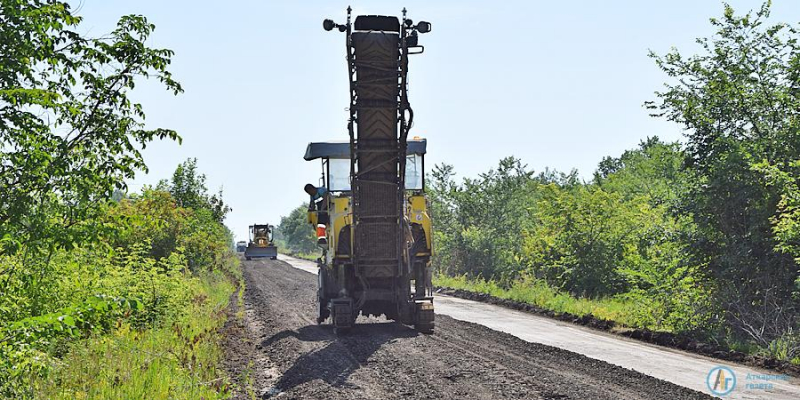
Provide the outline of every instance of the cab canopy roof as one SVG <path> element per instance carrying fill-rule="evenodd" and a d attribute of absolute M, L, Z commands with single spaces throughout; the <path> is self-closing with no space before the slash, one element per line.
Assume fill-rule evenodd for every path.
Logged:
<path fill-rule="evenodd" d="M 312 142 L 308 144 L 305 154 L 304 159 L 308 161 L 314 160 L 319 158 L 350 159 L 350 145 L 349 141 L 333 141 L 331 142 Z M 426 153 L 427 139 L 411 139 L 407 141 L 407 154 L 413 154 L 422 155 Z"/>

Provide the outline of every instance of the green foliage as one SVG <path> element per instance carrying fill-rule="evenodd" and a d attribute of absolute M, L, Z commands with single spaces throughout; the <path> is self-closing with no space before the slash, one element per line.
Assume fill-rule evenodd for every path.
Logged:
<path fill-rule="evenodd" d="M 197 209 L 180 207 L 169 192 L 145 188 L 141 194 L 133 194 L 116 202 L 104 203 L 97 219 L 85 221 L 86 225 L 99 230 L 94 239 L 69 250 L 52 250 L 46 258 L 37 257 L 38 251 L 29 251 L 25 245 L 16 254 L 1 256 L 4 269 L 0 271 L 0 280 L 5 286 L 4 296 L 0 297 L 0 354 L 7 362 L 0 367 L 0 396 L 31 397 L 51 375 L 71 366 L 58 360 L 82 348 L 75 340 L 104 336 L 123 324 L 139 331 L 158 327 L 168 322 L 184 319 L 196 298 L 210 296 L 200 291 L 202 278 L 214 275 L 236 279 L 236 266 L 232 263 L 231 234 L 204 204 Z M 176 376 L 192 377 L 194 373 L 189 364 L 189 373 L 175 371 Z M 129 383 L 135 387 L 143 387 L 142 376 Z M 102 391 L 108 389 L 90 382 L 83 382 Z M 97 345 L 109 351 L 100 340 Z M 212 318 L 218 324 L 222 317 Z"/>
<path fill-rule="evenodd" d="M 45 348 L 50 344 L 50 340 L 57 339 L 61 336 L 74 338 L 91 333 L 98 329 L 106 329 L 110 328 L 109 322 L 118 317 L 128 317 L 134 312 L 142 311 L 143 306 L 139 300 L 113 297 L 106 295 L 96 295 L 90 297 L 81 304 L 63 309 L 58 312 L 39 316 L 26 318 L 7 325 L 0 329 L 0 341 L 18 344 L 24 343 L 28 345 Z"/>
<path fill-rule="evenodd" d="M 143 330 L 124 322 L 107 335 L 92 337 L 85 341 L 69 344 L 66 356 L 59 362 L 60 368 L 53 369 L 49 375 L 33 380 L 33 386 L 38 388 L 38 397 L 51 399 L 111 398 L 182 399 L 215 399 L 228 398 L 230 383 L 223 371 L 219 371 L 222 356 L 218 343 L 220 339 L 219 331 L 225 320 L 224 312 L 234 288 L 231 281 L 220 274 L 201 274 L 198 280 L 185 283 L 188 291 L 194 294 L 191 301 L 178 316 L 151 329 Z"/>
<path fill-rule="evenodd" d="M 612 298 L 592 299 L 576 297 L 558 290 L 548 285 L 543 281 L 527 276 L 514 281 L 507 287 L 499 285 L 497 282 L 480 278 L 469 278 L 463 275 L 457 276 L 435 275 L 433 281 L 436 286 L 467 290 L 478 293 L 485 293 L 499 298 L 512 300 L 535 305 L 558 313 L 567 313 L 581 316 L 590 315 L 602 319 L 612 320 L 624 325 L 633 326 L 648 325 L 640 323 L 637 304 Z"/>
<path fill-rule="evenodd" d="M 235 280 L 236 269 L 229 247 L 230 235 L 207 210 L 196 210 L 179 208 L 169 193 L 146 189 L 143 193 L 106 205 L 102 225 L 108 229 L 97 242 L 89 242 L 69 251 L 56 250 L 48 260 L 30 263 L 22 258 L 26 251 L 3 257 L 3 265 L 13 266 L 0 274 L 0 282 L 6 282 L 4 296 L 0 297 L 0 357 L 9 362 L 0 367 L 0 381 L 8 382 L 0 387 L 0 396 L 24 397 L 33 395 L 31 383 L 45 380 L 65 365 L 58 359 L 81 347 L 74 340 L 100 337 L 124 324 L 138 331 L 156 328 L 172 321 L 187 319 L 186 314 L 199 297 L 211 296 L 199 290 L 203 287 L 202 280 L 214 276 L 218 279 Z M 40 268 L 45 262 L 48 268 Z M 34 275 L 29 269 L 37 269 Z"/>
<path fill-rule="evenodd" d="M 687 174 L 683 167 L 685 156 L 679 143 L 664 143 L 655 136 L 641 142 L 638 149 L 625 151 L 619 158 L 606 157 L 600 164 L 594 178 L 594 183 L 605 191 L 622 196 L 618 206 L 628 210 L 627 216 L 620 212 L 622 224 L 626 224 L 633 230 L 627 238 L 621 259 L 615 261 L 617 274 L 624 278 L 628 289 L 616 297 L 642 305 L 638 310 L 638 319 L 644 325 L 680 331 L 696 331 L 711 328 L 710 316 L 715 312 L 709 301 L 710 291 L 701 269 L 697 266 L 686 262 L 687 242 L 696 234 L 694 224 L 681 208 L 681 202 L 687 191 Z"/>
<path fill-rule="evenodd" d="M 777 359 L 787 361 L 793 361 L 797 364 L 797 360 L 800 359 L 800 334 L 790 330 L 779 337 L 771 341 L 764 352 L 766 355 L 771 356 Z"/>
<path fill-rule="evenodd" d="M 0 67 L 0 165 L 0 236 L 3 240 L 0 254 L 19 251 L 22 243 L 37 242 L 46 254 L 51 245 L 68 247 L 97 232 L 80 223 L 95 214 L 114 189 L 124 188 L 123 179 L 132 178 L 135 171 L 146 169 L 138 148 L 157 138 L 180 139 L 173 130 L 145 128 L 143 105 L 130 101 L 129 94 L 138 77 L 154 77 L 175 94 L 183 91 L 167 69 L 173 52 L 166 49 L 154 49 L 143 44 L 155 28 L 142 16 L 122 16 L 112 34 L 99 39 L 84 38 L 76 32 L 81 19 L 71 13 L 69 4 L 59 1 L 27 0 L 1 0 L 0 5 L 0 51 L 3 55 Z"/>
<path fill-rule="evenodd" d="M 314 228 L 308 223 L 307 210 L 307 204 L 302 204 L 296 208 L 287 216 L 281 217 L 280 225 L 277 227 L 276 238 L 285 245 L 286 250 L 299 254 L 309 254 L 318 249 L 314 235 Z"/>
<path fill-rule="evenodd" d="M 123 16 L 112 33 L 96 40 L 77 34 L 81 18 L 73 15 L 66 1 L 0 0 L 0 189 L 0 398 L 195 398 L 224 396 L 224 381 L 218 378 L 215 331 L 225 319 L 221 312 L 233 290 L 231 283 L 241 277 L 230 249 L 233 235 L 221 224 L 230 208 L 222 201 L 221 194 L 207 195 L 204 175 L 197 173 L 195 159 L 180 165 L 166 191 L 146 188 L 141 194 L 124 195 L 124 180 L 133 178 L 135 172 L 146 169 L 140 150 L 155 139 L 181 140 L 173 130 L 146 127 L 143 106 L 129 99 L 138 78 L 154 78 L 176 95 L 183 90 L 168 70 L 173 51 L 144 45 L 155 27 L 142 16 Z M 129 373 L 112 380 L 94 379 L 120 373 L 121 368 Z"/>
<path fill-rule="evenodd" d="M 638 199 L 625 203 L 619 194 L 607 192 L 595 187 L 580 187 L 570 192 L 551 185 L 542 188 L 544 195 L 539 205 L 538 223 L 532 232 L 527 233 L 523 254 L 537 275 L 542 275 L 546 280 L 574 293 L 590 296 L 615 294 L 626 290 L 626 283 L 616 271 L 630 251 L 636 251 L 636 241 L 643 219 L 648 217 L 649 210 L 645 202 Z"/>
<path fill-rule="evenodd" d="M 520 269 L 514 252 L 522 245 L 522 230 L 532 223 L 532 198 L 538 193 L 533 189 L 536 184 L 533 174 L 517 159 L 509 157 L 501 160 L 497 168 L 480 175 L 477 179 L 465 179 L 460 186 L 453 181 L 453 166 L 445 165 L 436 166 L 428 185 L 432 202 L 432 214 L 437 222 L 435 246 L 453 250 L 443 252 L 434 262 L 437 267 L 451 274 L 471 272 L 487 278 L 494 276 L 513 276 Z"/>
<path fill-rule="evenodd" d="M 658 102 L 648 103 L 655 114 L 684 125 L 687 130 L 686 163 L 689 181 L 687 194 L 681 200 L 683 209 L 692 215 L 698 230 L 689 243 L 690 263 L 701 266 L 718 287 L 714 294 L 727 311 L 726 322 L 734 327 L 734 333 L 746 332 L 759 342 L 768 342 L 797 324 L 798 301 L 790 295 L 796 288 L 798 269 L 793 239 L 798 215 L 793 201 L 798 174 L 796 163 L 800 156 L 800 97 L 796 91 L 800 73 L 800 51 L 797 28 L 786 24 L 767 25 L 770 3 L 765 3 L 757 12 L 739 16 L 726 4 L 723 18 L 710 20 L 717 31 L 714 37 L 699 39 L 704 52 L 687 58 L 675 50 L 663 56 L 652 55 L 658 66 L 674 81 L 658 94 Z M 765 315 L 770 315 L 774 329 L 749 329 L 760 324 Z"/>
<path fill-rule="evenodd" d="M 579 182 L 574 175 L 547 171 L 535 176 L 513 159 L 502 160 L 497 170 L 456 184 L 452 166 L 436 166 L 429 180 L 435 225 L 435 265 L 442 281 L 467 274 L 463 281 L 449 282 L 561 310 L 545 293 L 555 291 L 576 301 L 604 302 L 608 299 L 633 307 L 618 317 L 635 326 L 697 333 L 748 348 L 756 346 L 784 359 L 795 359 L 800 303 L 800 100 L 797 89 L 800 78 L 799 29 L 785 24 L 767 25 L 768 3 L 756 12 L 739 17 L 728 5 L 722 18 L 711 20 L 717 31 L 712 38 L 699 39 L 703 52 L 687 58 L 675 50 L 663 56 L 651 55 L 671 81 L 657 96 L 659 101 L 646 103 L 654 114 L 682 124 L 687 130 L 686 146 L 650 138 L 620 156 L 604 158 L 590 183 Z"/>
<path fill-rule="evenodd" d="M 600 165 L 592 183 L 580 183 L 573 174 L 560 174 L 552 170 L 536 175 L 522 167 L 518 160 L 504 159 L 498 168 L 462 184 L 453 181 L 454 172 L 452 166 L 437 166 L 432 173 L 429 185 L 435 222 L 435 266 L 443 277 L 466 275 L 497 284 L 500 291 L 553 290 L 581 300 L 613 298 L 616 303 L 636 305 L 625 313 L 625 323 L 668 330 L 693 331 L 705 326 L 714 310 L 710 305 L 708 288 L 697 267 L 684 262 L 686 247 L 682 239 L 693 235 L 694 227 L 690 219 L 674 214 L 686 178 L 680 170 L 683 154 L 678 145 L 651 138 L 616 159 L 606 158 Z M 553 304 L 548 300 L 536 299 L 534 304 Z"/>
<path fill-rule="evenodd" d="M 205 174 L 197 172 L 197 158 L 189 158 L 177 167 L 170 182 L 161 182 L 159 186 L 169 192 L 176 201 L 179 207 L 197 210 L 207 209 L 211 213 L 215 221 L 222 223 L 225 217 L 232 209 L 222 201 L 222 189 L 216 194 L 212 195 L 208 195 L 207 191 Z"/>
<path fill-rule="evenodd" d="M 147 254 L 155 260 L 159 261 L 178 252 L 186 258 L 186 262 L 193 271 L 217 264 L 216 256 L 223 254 L 230 248 L 232 239 L 228 230 L 218 222 L 212 212 L 203 206 L 197 209 L 179 207 L 175 199 L 167 192 L 145 188 L 142 193 L 120 201 L 116 206 L 111 208 L 105 217 L 109 231 L 107 236 L 112 248 L 120 248 L 130 252 L 132 246 L 139 246 L 146 242 L 148 246 Z"/>
<path fill-rule="evenodd" d="M 14 394 L 20 396 L 29 394 L 30 377 L 47 377 L 49 370 L 56 361 L 55 356 L 62 352 L 63 344 L 72 339 L 79 339 L 94 334 L 106 332 L 117 322 L 142 310 L 142 304 L 134 299 L 117 298 L 105 295 L 96 295 L 86 299 L 83 303 L 63 309 L 57 312 L 23 319 L 6 325 L 0 328 L 0 394 L 7 395 Z"/>
<path fill-rule="evenodd" d="M 665 205 L 673 207 L 677 206 L 679 198 L 684 194 L 685 188 L 686 174 L 683 168 L 684 154 L 679 143 L 664 143 L 657 137 L 650 137 L 640 143 L 639 148 L 625 151 L 619 158 L 606 157 L 601 161 L 594 175 L 594 182 L 604 190 L 621 194 L 625 200 L 643 196 L 649 199 L 653 205 Z"/>
<path fill-rule="evenodd" d="M 777 205 L 777 213 L 771 219 L 776 240 L 775 250 L 793 256 L 796 262 L 800 262 L 800 160 L 796 160 L 781 168 L 766 162 L 754 164 L 753 169 L 763 174 L 768 185 L 778 187 L 780 195 L 780 200 Z"/>

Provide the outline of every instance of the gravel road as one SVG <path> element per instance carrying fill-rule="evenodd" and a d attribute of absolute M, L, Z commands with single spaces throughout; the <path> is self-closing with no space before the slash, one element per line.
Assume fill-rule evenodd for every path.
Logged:
<path fill-rule="evenodd" d="M 679 399 L 711 398 L 703 394 L 630 370 L 557 348 L 524 341 L 513 336 L 478 325 L 438 315 L 434 335 L 423 335 L 403 325 L 378 319 L 359 317 L 357 327 L 347 336 L 337 337 L 329 325 L 316 325 L 316 276 L 292 267 L 280 260 L 243 261 L 245 279 L 244 310 L 237 310 L 235 300 L 231 309 L 242 317 L 232 317 L 225 328 L 225 364 L 239 389 L 235 398 L 251 398 L 318 399 L 589 399 Z"/>

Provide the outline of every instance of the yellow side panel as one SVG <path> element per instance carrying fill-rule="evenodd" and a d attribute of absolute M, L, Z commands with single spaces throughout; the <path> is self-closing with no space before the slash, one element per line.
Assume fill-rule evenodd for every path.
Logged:
<path fill-rule="evenodd" d="M 340 255 L 335 254 L 338 245 L 340 232 L 342 228 L 351 223 L 352 219 L 352 213 L 349 196 L 344 196 L 340 197 L 331 198 L 332 203 L 328 210 L 331 210 L 330 217 L 331 225 L 328 230 L 329 248 L 335 257 Z"/>
<path fill-rule="evenodd" d="M 411 223 L 421 224 L 424 230 L 427 242 L 430 247 L 431 255 L 433 251 L 432 246 L 432 224 L 430 216 L 427 210 L 427 199 L 422 194 L 409 197 L 407 217 Z"/>

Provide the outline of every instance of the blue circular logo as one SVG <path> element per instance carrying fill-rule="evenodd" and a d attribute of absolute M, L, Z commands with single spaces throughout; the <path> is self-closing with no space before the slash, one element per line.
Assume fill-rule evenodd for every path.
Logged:
<path fill-rule="evenodd" d="M 737 382 L 736 377 L 732 369 L 724 366 L 718 366 L 711 369 L 707 375 L 706 382 L 708 388 L 712 394 L 719 396 L 724 396 L 730 394 L 734 389 Z"/>

